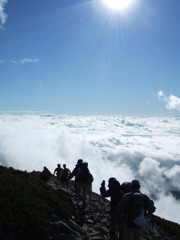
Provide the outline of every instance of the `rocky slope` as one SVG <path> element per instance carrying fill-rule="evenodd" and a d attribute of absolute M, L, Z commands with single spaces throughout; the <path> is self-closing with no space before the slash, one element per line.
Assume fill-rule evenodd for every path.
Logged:
<path fill-rule="evenodd" d="M 83 208 L 82 202 L 78 200 L 75 196 L 73 187 L 68 188 L 63 188 L 61 184 L 57 181 L 51 180 L 48 184 L 57 190 L 69 195 L 72 200 L 73 205 L 76 210 L 78 218 L 78 225 L 74 225 L 72 220 L 70 220 L 63 222 L 60 219 L 52 223 L 53 229 L 55 228 L 57 230 L 52 232 L 52 236 L 51 236 L 53 240 L 68 239 L 80 240 L 80 239 L 103 240 L 108 239 L 109 235 L 108 236 L 109 222 L 109 201 L 103 198 L 99 195 L 95 193 L 92 194 L 92 200 L 88 202 L 86 208 Z M 147 232 L 143 232 L 141 240 L 160 239 L 165 240 L 180 239 L 176 236 L 173 236 L 170 232 L 163 230 L 163 228 L 159 226 L 157 222 L 155 221 L 156 217 L 153 218 L 149 218 L 149 228 Z M 66 227 L 63 227 L 65 223 Z"/>
<path fill-rule="evenodd" d="M 29 173 L 0 166 L 0 240 L 19 240 L 23 239 L 30 240 L 34 239 L 49 240 L 102 240 L 108 239 L 109 225 L 109 201 L 103 198 L 98 194 L 93 192 L 91 201 L 87 202 L 86 208 L 83 208 L 82 202 L 76 198 L 73 186 L 73 181 L 70 181 L 70 184 L 68 188 L 62 186 L 55 178 L 51 178 L 49 182 L 43 183 L 40 179 L 40 172 L 35 172 Z M 144 232 L 142 236 L 142 240 L 159 239 L 169 240 L 180 239 L 180 227 L 178 224 L 167 221 L 156 216 L 151 216 L 150 220 L 150 225 L 148 232 Z"/>

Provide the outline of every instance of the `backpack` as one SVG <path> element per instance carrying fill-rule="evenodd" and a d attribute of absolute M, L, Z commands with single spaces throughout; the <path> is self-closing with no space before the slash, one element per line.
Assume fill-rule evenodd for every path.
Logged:
<path fill-rule="evenodd" d="M 92 183 L 94 180 L 93 176 L 89 171 L 88 176 L 88 184 L 92 184 Z"/>
<path fill-rule="evenodd" d="M 131 183 L 129 182 L 123 182 L 120 187 L 121 187 L 121 191 L 124 196 L 125 194 L 131 192 Z"/>
<path fill-rule="evenodd" d="M 80 164 L 78 168 L 77 175 L 77 182 L 83 183 L 87 183 L 88 181 L 89 171 L 87 162 L 84 162 Z"/>
<path fill-rule="evenodd" d="M 143 230 L 146 230 L 147 226 L 148 223 L 146 218 L 145 217 L 145 208 L 144 210 L 145 202 L 145 198 L 143 194 L 139 192 L 135 193 L 131 193 L 129 194 L 128 211 L 127 225 L 130 225 L 128 226 L 139 228 Z"/>

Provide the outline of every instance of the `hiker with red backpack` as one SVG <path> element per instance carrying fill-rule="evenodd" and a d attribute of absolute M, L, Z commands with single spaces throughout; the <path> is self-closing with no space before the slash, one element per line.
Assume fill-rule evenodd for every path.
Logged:
<path fill-rule="evenodd" d="M 118 205 L 118 212 L 122 219 L 122 217 L 123 217 L 125 224 L 124 223 L 123 239 L 126 240 L 139 240 L 141 239 L 141 235 L 143 230 L 146 230 L 147 226 L 146 214 L 149 213 L 154 213 L 156 208 L 155 209 L 154 202 L 146 195 L 141 193 L 140 190 L 140 184 L 138 180 L 132 180 L 131 185 L 131 192 L 128 193 L 123 196 Z"/>

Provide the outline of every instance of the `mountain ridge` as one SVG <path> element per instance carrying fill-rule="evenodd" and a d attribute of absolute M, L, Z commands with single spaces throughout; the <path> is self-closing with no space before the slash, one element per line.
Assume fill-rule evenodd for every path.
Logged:
<path fill-rule="evenodd" d="M 0 214 L 0 239 L 4 240 L 8 239 L 19 240 L 26 238 L 28 240 L 36 238 L 44 240 L 72 239 L 73 240 L 87 239 L 98 240 L 108 239 L 109 225 L 109 200 L 103 198 L 98 194 L 94 192 L 92 194 L 92 201 L 87 203 L 87 208 L 84 209 L 80 200 L 76 198 L 73 187 L 73 181 L 70 181 L 70 185 L 68 189 L 62 185 L 53 177 L 49 182 L 45 183 L 40 180 L 40 172 L 34 171 L 30 173 L 26 171 L 22 171 L 0 166 L 0 205 L 1 209 Z M 151 239 L 160 239 L 171 240 L 180 239 L 180 225 L 166 220 L 154 215 L 149 216 L 150 224 L 151 222 L 149 230 L 142 235 L 142 240 Z"/>

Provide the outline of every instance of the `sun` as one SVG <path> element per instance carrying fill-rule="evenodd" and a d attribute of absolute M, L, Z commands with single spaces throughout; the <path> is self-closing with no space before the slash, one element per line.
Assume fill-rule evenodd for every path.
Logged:
<path fill-rule="evenodd" d="M 133 0 L 102 0 L 103 2 L 104 3 L 109 7 L 114 10 L 122 10 L 128 7 L 132 4 Z"/>

